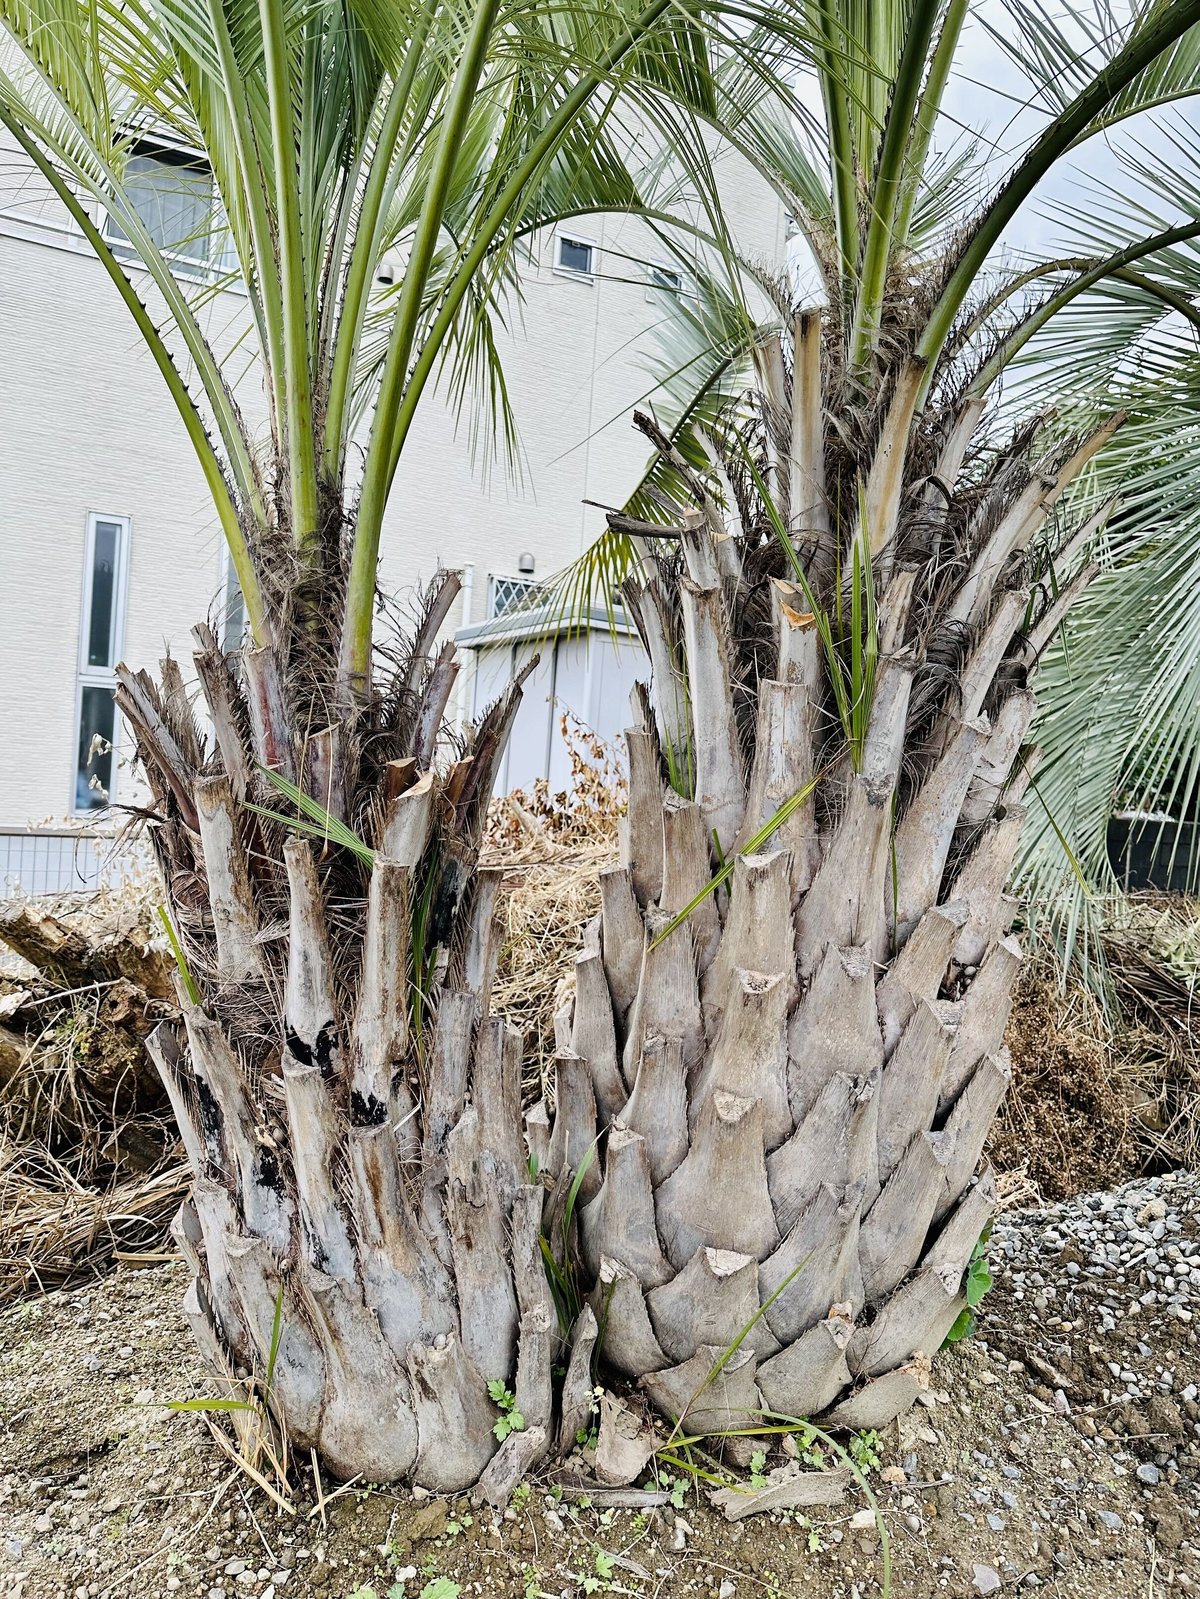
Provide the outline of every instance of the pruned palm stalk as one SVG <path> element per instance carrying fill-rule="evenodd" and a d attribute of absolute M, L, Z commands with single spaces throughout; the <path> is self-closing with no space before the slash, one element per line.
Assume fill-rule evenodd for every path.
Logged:
<path fill-rule="evenodd" d="M 965 7 L 909 7 L 875 123 L 823 72 L 836 181 L 823 211 L 795 201 L 828 297 L 821 309 L 793 305 L 779 289 L 780 321 L 744 341 L 754 387 L 731 400 L 726 360 L 714 363 L 709 394 L 680 408 L 673 431 L 641 419 L 657 450 L 635 510 L 614 515 L 604 558 L 653 664 L 651 688 L 636 692 L 627 740 L 630 790 L 622 863 L 602 878 L 602 913 L 577 959 L 574 1001 L 560 1015 L 553 1115 L 535 1113 L 527 1131 L 541 1163 L 557 1181 L 594 1146 L 601 1156 L 584 1169 L 578 1247 L 604 1355 L 687 1434 L 726 1433 L 735 1456 L 764 1412 L 815 1418 L 828 1428 L 882 1427 L 928 1386 L 931 1360 L 965 1307 L 964 1271 L 997 1203 L 983 1144 L 1011 1079 L 1003 1037 L 1022 956 L 1008 884 L 1040 755 L 1032 729 L 1040 667 L 1071 605 L 1087 590 L 1112 499 L 1095 485 L 1096 463 L 1127 421 L 1125 411 L 1075 404 L 1074 426 L 989 405 L 1000 377 L 1052 314 L 1137 261 L 1141 298 L 1179 306 L 1154 271 L 1195 224 L 1051 270 L 1049 295 L 1023 299 L 1031 274 L 983 279 L 986 256 L 1056 124 L 987 211 L 923 249 L 909 231 L 927 130 Z M 1107 83 L 1125 115 L 1140 30 L 1182 10 L 1159 6 L 1117 43 Z M 1194 35 L 1147 82 L 1151 100 L 1193 87 Z M 1075 137 L 1105 121 L 1066 98 Z M 704 313 L 694 313 L 673 348 L 683 354 Z M 1085 99 L 1096 87 L 1084 70 L 1072 90 Z"/>
<path fill-rule="evenodd" d="M 711 1431 L 768 1399 L 849 1422 L 900 1408 L 920 1382 L 992 1199 L 973 1167 L 1005 1075 L 998 1035 L 1017 957 L 1002 891 L 1027 765 L 1009 779 L 1026 728 L 1038 625 L 1018 635 L 1044 517 L 1112 428 L 1044 449 L 1029 430 L 991 456 L 972 451 L 991 370 L 946 349 L 989 248 L 1042 171 L 1200 17 L 1200 0 L 1178 0 L 1129 25 L 979 223 L 921 260 L 919 170 L 963 4 L 883 7 L 814 6 L 738 19 L 721 55 L 686 5 L 326 4 L 0 0 L 16 55 L 1 64 L 0 117 L 102 259 L 160 370 L 201 463 L 246 596 L 252 639 L 235 661 L 200 627 L 194 665 L 213 738 L 200 726 L 179 668 L 121 673 L 119 696 L 153 794 L 151 830 L 181 951 L 181 1023 L 155 1042 L 196 1178 L 178 1230 L 195 1275 L 187 1304 L 198 1339 L 235 1385 L 254 1373 L 282 1432 L 341 1474 L 455 1490 L 479 1479 L 495 1498 L 586 1419 L 596 1338 L 675 1414 L 770 1286 L 801 1269 L 686 1420 Z M 455 580 L 435 584 L 414 638 L 371 648 L 382 511 L 419 401 L 444 361 L 455 393 L 478 381 L 506 416 L 492 333 L 530 233 L 574 209 L 663 213 L 620 159 L 638 127 L 666 139 L 702 200 L 712 192 L 702 127 L 720 124 L 795 205 L 829 282 L 831 313 L 801 315 L 762 349 L 763 427 L 740 454 L 704 472 L 673 458 L 675 559 L 648 553 L 644 587 L 631 594 L 656 667 L 656 703 L 632 734 L 629 867 L 606 879 L 604 920 L 582 956 L 553 1122 L 532 1118 L 533 1182 L 520 1135 L 520 1039 L 489 1012 L 496 880 L 476 864 L 483 814 L 521 686 L 515 683 L 449 759 L 437 752 L 456 663 L 437 643 Z M 231 390 L 238 356 L 219 359 L 203 336 L 198 307 L 124 194 L 124 162 L 145 127 L 205 153 L 213 168 L 254 324 L 270 439 L 255 439 Z M 765 72 L 812 46 L 822 69 L 835 180 L 828 195 L 788 122 L 759 119 Z M 675 927 L 714 867 L 797 793 L 775 835 Z M 150 276 L 135 285 L 95 222 L 95 204 L 112 207 Z M 576 1188 L 598 1310 L 577 1309 L 571 1257 Z M 526 1424 L 496 1449 L 487 1381 L 509 1383 Z M 373 289 L 380 254 L 402 261 L 394 292 Z M 366 439 L 360 476 L 348 469 L 357 417 Z"/>

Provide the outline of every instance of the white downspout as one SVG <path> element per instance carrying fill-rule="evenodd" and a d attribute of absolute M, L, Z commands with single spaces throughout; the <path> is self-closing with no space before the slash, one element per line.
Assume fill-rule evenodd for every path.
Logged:
<path fill-rule="evenodd" d="M 477 652 L 473 650 L 463 652 L 470 660 L 464 662 L 456 684 L 454 723 L 457 730 L 461 732 L 467 719 L 472 698 L 475 672 L 477 665 Z M 473 619 L 474 563 L 465 563 L 462 569 L 460 626 L 469 626 Z"/>

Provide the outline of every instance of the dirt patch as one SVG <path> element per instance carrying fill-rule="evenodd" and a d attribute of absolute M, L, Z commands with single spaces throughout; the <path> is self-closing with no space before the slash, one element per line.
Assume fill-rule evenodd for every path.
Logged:
<path fill-rule="evenodd" d="M 177 1593 L 211 1599 L 414 1599 L 423 1593 L 442 1599 L 577 1599 L 589 1593 L 724 1599 L 870 1599 L 883 1591 L 879 1535 L 861 1493 L 834 1509 L 730 1524 L 681 1478 L 676 1503 L 648 1512 L 607 1508 L 539 1481 L 501 1518 L 459 1501 L 432 1500 L 356 1485 L 319 1509 L 309 1480 L 299 1482 L 299 1513 L 285 1517 L 217 1452 L 201 1419 L 165 1409 L 165 1402 L 211 1391 L 178 1310 L 186 1272 L 174 1264 L 9 1308 L 0 1317 L 0 1594 L 6 1599 L 154 1599 Z M 1192 1324 L 1142 1305 L 1103 1331 L 1102 1306 L 1117 1282 L 1112 1273 L 1080 1267 L 1062 1211 L 1027 1218 L 1017 1213 L 999 1227 L 999 1285 L 986 1302 L 979 1336 L 941 1354 L 926 1401 L 873 1445 L 872 1477 L 890 1539 L 895 1599 L 969 1599 L 981 1593 L 1043 1591 L 1068 1599 L 1125 1599 L 1200 1592 L 1200 1407 L 1188 1395 L 1200 1373 Z M 1181 1179 L 1164 1210 L 1187 1251 L 1200 1241 L 1196 1179 Z M 1148 1402 L 1115 1401 L 1125 1371 L 1155 1394 Z M 1037 1308 L 1033 1271 L 1055 1290 L 1052 1311 Z M 1139 1190 L 1118 1214 L 1145 1209 Z"/>

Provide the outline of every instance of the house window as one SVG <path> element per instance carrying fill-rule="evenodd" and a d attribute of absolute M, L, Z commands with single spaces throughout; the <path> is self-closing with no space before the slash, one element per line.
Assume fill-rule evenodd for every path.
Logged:
<path fill-rule="evenodd" d="M 182 151 L 142 144 L 127 159 L 124 177 L 124 191 L 154 244 L 163 254 L 193 268 L 204 271 L 212 264 L 222 264 L 228 241 L 223 227 L 216 225 L 212 171 L 202 159 Z M 106 235 L 122 256 L 137 254 L 117 215 L 110 211 L 105 224 Z"/>
<path fill-rule="evenodd" d="M 93 513 L 88 516 L 79 652 L 73 810 L 81 815 L 97 811 L 109 804 L 113 792 L 117 730 L 114 694 L 116 683 L 115 670 L 123 645 L 125 589 L 130 531 L 129 518 L 103 516 Z"/>
<path fill-rule="evenodd" d="M 648 270 L 648 278 L 647 299 L 654 299 L 659 291 L 680 295 L 683 290 L 683 274 L 678 269 L 658 264 L 651 263 Z"/>
<path fill-rule="evenodd" d="M 557 271 L 574 277 L 591 279 L 594 275 L 596 250 L 593 242 L 567 235 L 558 235 L 556 242 L 555 267 Z"/>
<path fill-rule="evenodd" d="M 535 582 L 523 579 L 494 575 L 489 578 L 488 615 L 491 619 L 500 616 L 516 608 L 531 598 L 539 587 Z"/>

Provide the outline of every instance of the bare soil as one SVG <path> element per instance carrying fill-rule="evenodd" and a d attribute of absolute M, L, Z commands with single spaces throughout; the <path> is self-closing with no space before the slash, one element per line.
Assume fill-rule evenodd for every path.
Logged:
<path fill-rule="evenodd" d="M 356 1484 L 320 1507 L 309 1475 L 297 1476 L 297 1514 L 285 1516 L 217 1450 L 202 1417 L 167 1409 L 166 1402 L 212 1392 L 178 1308 L 186 1273 L 178 1262 L 11 1306 L 0 1315 L 0 1595 L 10 1599 L 151 1599 L 176 1593 L 206 1599 L 458 1599 L 534 1599 L 600 1593 L 740 1599 L 868 1599 L 884 1591 L 880 1536 L 860 1490 L 829 1511 L 727 1522 L 689 1481 L 675 1491 L 681 1502 L 646 1514 L 604 1507 L 540 1480 L 503 1518 L 471 1506 Z M 979 1335 L 942 1353 L 926 1403 L 886 1431 L 870 1476 L 890 1539 L 891 1592 L 899 1599 L 970 1599 L 977 1594 L 1044 1592 L 1067 1599 L 1148 1599 L 1200 1593 L 1200 1409 L 1194 1398 L 1200 1363 L 1195 1324 L 1141 1305 L 1102 1332 L 1104 1296 L 1134 1285 L 1098 1267 L 1071 1275 L 1072 1247 L 1058 1248 L 1055 1214 L 1006 1217 L 997 1287 L 985 1302 Z M 1181 1177 L 1170 1201 L 1185 1219 L 1178 1237 L 1189 1249 L 1200 1236 L 1200 1182 Z M 1054 1292 L 1039 1309 L 1028 1272 L 1034 1265 Z M 1126 1401 L 1125 1375 L 1147 1399 Z"/>

